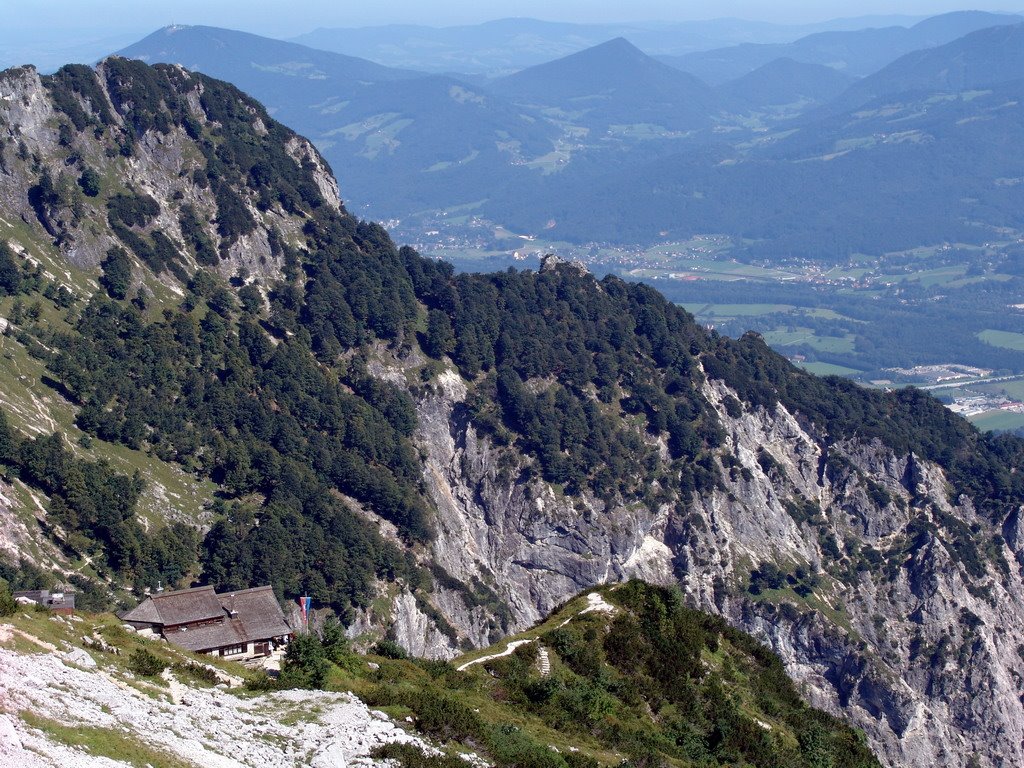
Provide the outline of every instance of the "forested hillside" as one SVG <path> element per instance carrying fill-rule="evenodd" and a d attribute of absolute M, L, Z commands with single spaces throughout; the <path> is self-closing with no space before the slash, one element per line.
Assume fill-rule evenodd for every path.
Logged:
<path fill-rule="evenodd" d="M 341 206 L 333 180 L 316 150 L 231 86 L 178 68 L 110 58 L 95 70 L 72 66 L 42 80 L 29 68 L 3 73 L 1 294 L 6 364 L 0 455 L 5 471 L 3 512 L 12 523 L 3 548 L 25 559 L 4 567 L 14 584 L 79 579 L 96 605 L 195 580 L 230 589 L 271 582 L 282 599 L 307 594 L 345 620 L 353 634 L 393 639 L 419 655 L 448 656 L 528 626 L 581 588 L 634 575 L 683 586 L 688 600 L 760 635 L 800 674 L 814 703 L 849 714 L 890 764 L 924 765 L 958 739 L 970 738 L 987 755 L 1017 754 L 950 715 L 924 723 L 916 719 L 925 703 L 959 712 L 969 704 L 951 693 L 947 662 L 957 655 L 988 692 L 972 704 L 995 712 L 1021 659 L 1005 652 L 1019 636 L 989 632 L 1024 615 L 1018 569 L 1021 441 L 985 437 L 921 392 L 881 393 L 800 372 L 751 334 L 734 341 L 706 330 L 651 288 L 610 277 L 598 282 L 577 265 L 548 258 L 541 269 L 472 276 L 393 244 L 383 227 L 355 219 Z M 992 716 L 991 729 L 1024 727 L 1013 708 Z"/>

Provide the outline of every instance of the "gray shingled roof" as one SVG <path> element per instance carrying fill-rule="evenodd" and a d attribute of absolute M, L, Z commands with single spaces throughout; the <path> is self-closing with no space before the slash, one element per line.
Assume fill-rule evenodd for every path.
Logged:
<path fill-rule="evenodd" d="M 144 601 L 134 608 L 129 611 L 117 614 L 123 621 L 132 622 L 158 624 L 162 623 L 155 604 L 152 599 L 147 597 Z"/>
<path fill-rule="evenodd" d="M 218 598 L 227 614 L 237 613 L 237 618 L 242 621 L 245 633 L 251 639 L 262 639 L 291 633 L 291 629 L 286 622 L 283 613 L 271 586 L 268 585 L 234 592 L 218 594 Z"/>
<path fill-rule="evenodd" d="M 212 620 L 223 616 L 223 611 L 212 586 L 194 588 L 162 593 L 150 596 L 134 609 L 121 615 L 122 620 L 130 622 L 144 622 L 170 626 L 194 622 Z"/>
<path fill-rule="evenodd" d="M 290 634 L 292 630 L 286 623 L 279 604 L 270 585 L 228 593 L 216 594 L 211 586 L 162 594 L 148 598 L 133 610 L 121 615 L 123 620 L 131 622 L 145 622 L 172 626 L 197 621 L 207 621 L 217 618 L 224 620 L 198 627 L 165 630 L 164 635 L 168 641 L 188 650 L 201 651 L 265 640 Z M 211 604 L 216 605 L 211 614 Z"/>
<path fill-rule="evenodd" d="M 241 622 L 237 620 L 226 621 L 220 623 L 210 624 L 187 629 L 173 630 L 167 631 L 164 636 L 170 642 L 187 650 L 194 651 L 206 651 L 227 646 L 240 645 L 249 642 Z M 270 638 L 255 638 L 262 640 Z"/>

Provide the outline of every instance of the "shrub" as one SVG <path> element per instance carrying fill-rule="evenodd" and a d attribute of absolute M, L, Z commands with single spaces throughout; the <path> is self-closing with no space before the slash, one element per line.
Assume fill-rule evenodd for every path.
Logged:
<path fill-rule="evenodd" d="M 121 300 L 125 299 L 130 288 L 132 275 L 132 264 L 128 253 L 122 248 L 115 246 L 108 250 L 106 259 L 101 264 L 104 273 L 100 278 L 100 282 L 112 298 Z"/>
<path fill-rule="evenodd" d="M 11 592 L 5 583 L 0 582 L 0 617 L 12 616 L 17 610 L 17 604 Z"/>
<path fill-rule="evenodd" d="M 236 242 L 240 236 L 248 234 L 255 230 L 257 223 L 241 198 L 228 183 L 221 183 L 216 190 L 217 216 L 217 229 L 222 238 L 229 244 Z"/>
<path fill-rule="evenodd" d="M 176 662 L 171 665 L 173 670 L 178 673 L 187 675 L 193 678 L 209 684 L 216 684 L 218 681 L 218 677 L 215 671 L 208 666 L 192 661 L 187 661 L 183 662 Z"/>
<path fill-rule="evenodd" d="M 108 218 L 111 223 L 119 223 L 129 227 L 142 227 L 148 225 L 160 212 L 160 207 L 158 202 L 149 195 L 132 195 L 118 194 L 110 199 L 107 204 L 108 210 Z"/>
<path fill-rule="evenodd" d="M 12 252 L 5 242 L 0 242 L 0 295 L 13 295 L 21 291 L 23 279 L 21 270 Z"/>
<path fill-rule="evenodd" d="M 376 655 L 386 658 L 399 660 L 409 658 L 408 654 L 404 648 L 394 641 L 385 639 L 380 641 L 370 648 L 370 652 Z"/>
<path fill-rule="evenodd" d="M 259 670 L 252 675 L 246 678 L 244 684 L 246 689 L 255 692 L 264 692 L 274 690 L 280 688 L 278 681 L 270 677 L 265 670 Z"/>
<path fill-rule="evenodd" d="M 392 761 L 402 768 L 466 768 L 468 762 L 458 757 L 447 755 L 428 755 L 419 748 L 411 744 L 387 743 L 374 748 L 371 753 L 371 757 L 380 760 Z"/>
<path fill-rule="evenodd" d="M 145 648 L 138 648 L 131 653 L 128 662 L 128 666 L 131 671 L 137 674 L 150 677 L 159 675 L 168 666 L 167 663 Z"/>
<path fill-rule="evenodd" d="M 324 647 L 319 638 L 312 634 L 296 635 L 288 645 L 279 681 L 281 687 L 294 688 L 322 689 L 326 683 L 330 667 Z"/>
<path fill-rule="evenodd" d="M 202 225 L 198 214 L 192 205 L 184 205 L 181 210 L 179 220 L 182 235 L 186 243 L 192 247 L 197 263 L 202 266 L 216 266 L 220 260 L 219 256 Z"/>
<path fill-rule="evenodd" d="M 87 197 L 97 197 L 101 190 L 101 179 L 98 173 L 94 170 L 90 168 L 86 168 L 79 178 L 78 181 L 79 186 Z"/>
<path fill-rule="evenodd" d="M 337 619 L 332 617 L 328 619 L 324 626 L 321 637 L 321 641 L 326 657 L 334 664 L 343 667 L 348 667 L 352 666 L 356 656 L 352 651 L 349 640 L 344 634 L 344 628 Z"/>

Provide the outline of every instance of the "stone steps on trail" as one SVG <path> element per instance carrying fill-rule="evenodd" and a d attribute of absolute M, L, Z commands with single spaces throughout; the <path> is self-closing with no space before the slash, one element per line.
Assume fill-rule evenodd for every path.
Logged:
<path fill-rule="evenodd" d="M 550 673 L 550 659 L 548 651 L 545 647 L 541 646 L 538 652 L 539 669 L 542 677 L 547 677 Z"/>

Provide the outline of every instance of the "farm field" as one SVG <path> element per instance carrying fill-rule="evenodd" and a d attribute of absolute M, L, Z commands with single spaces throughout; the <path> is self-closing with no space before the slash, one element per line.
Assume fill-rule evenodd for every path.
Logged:
<path fill-rule="evenodd" d="M 821 376 L 829 375 L 848 376 L 853 376 L 864 372 L 861 370 L 823 362 L 804 362 L 799 365 L 809 372 Z"/>
<path fill-rule="evenodd" d="M 1024 427 L 1024 413 L 1020 413 L 998 410 L 983 413 L 969 418 L 972 424 L 982 431 L 1001 430 L 1014 430 Z"/>
<path fill-rule="evenodd" d="M 689 304 L 683 305 L 686 309 L 700 319 L 711 318 L 730 318 L 764 315 L 791 311 L 796 308 L 792 305 L 780 304 L 758 304 Z"/>
<path fill-rule="evenodd" d="M 765 332 L 763 336 L 768 344 L 779 349 L 784 352 L 786 347 L 801 345 L 806 345 L 822 352 L 848 354 L 854 351 L 855 338 L 848 334 L 841 337 L 820 335 L 810 328 L 797 328 L 790 330 L 780 329 Z"/>
<path fill-rule="evenodd" d="M 896 283 L 904 281 L 919 283 L 926 287 L 949 284 L 964 278 L 967 269 L 966 265 L 952 265 L 934 269 L 917 271 L 911 273 L 883 274 L 875 274 L 875 279 L 879 282 L 885 283 L 889 282 Z"/>
<path fill-rule="evenodd" d="M 1016 351 L 1024 351 L 1024 333 L 1019 333 L 987 329 L 977 334 L 978 338 L 982 341 L 993 346 L 999 347 Z"/>
<path fill-rule="evenodd" d="M 995 394 L 1002 393 L 1014 400 L 1024 401 L 1024 381 L 1020 380 L 1014 380 L 1010 381 L 996 382 L 989 384 L 977 385 L 971 388 L 984 392 Z"/>

